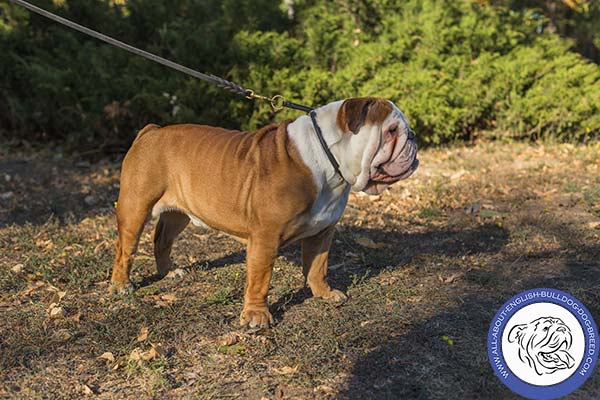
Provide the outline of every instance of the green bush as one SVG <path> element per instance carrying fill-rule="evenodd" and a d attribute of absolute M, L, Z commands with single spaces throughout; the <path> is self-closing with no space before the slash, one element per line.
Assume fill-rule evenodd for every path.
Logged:
<path fill-rule="evenodd" d="M 539 34 L 539 16 L 526 7 L 514 11 L 504 4 L 488 5 L 466 0 L 410 0 L 399 2 L 388 0 L 295 0 L 294 20 L 288 19 L 285 6 L 270 0 L 67 0 L 38 0 L 36 4 L 125 41 L 202 71 L 223 76 L 264 94 L 280 93 L 290 99 L 315 106 L 346 97 L 370 95 L 390 98 L 404 110 L 423 144 L 436 144 L 468 138 L 482 130 L 523 138 L 555 137 L 561 140 L 578 140 L 600 131 L 600 68 L 572 50 L 573 42 L 544 30 Z M 72 148 L 122 151 L 145 123 L 197 122 L 248 130 L 272 121 L 296 117 L 299 112 L 287 110 L 275 115 L 266 103 L 250 103 L 234 95 L 106 45 L 3 2 L 0 23 L 0 129 L 8 139 L 60 143 Z"/>

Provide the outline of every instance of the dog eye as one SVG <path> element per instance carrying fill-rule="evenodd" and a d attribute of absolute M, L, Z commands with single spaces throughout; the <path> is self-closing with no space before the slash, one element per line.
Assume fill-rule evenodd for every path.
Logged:
<path fill-rule="evenodd" d="M 546 327 L 542 330 L 547 331 L 549 330 L 549 327 Z"/>
<path fill-rule="evenodd" d="M 394 127 L 390 127 L 389 130 L 390 133 L 396 133 L 398 128 L 397 126 L 392 126 Z"/>

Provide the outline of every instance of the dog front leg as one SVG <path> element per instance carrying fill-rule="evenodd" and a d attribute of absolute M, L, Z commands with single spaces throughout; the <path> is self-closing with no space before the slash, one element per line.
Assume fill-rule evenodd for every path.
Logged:
<path fill-rule="evenodd" d="M 278 238 L 274 238 L 270 235 L 266 236 L 255 235 L 249 238 L 247 249 L 247 268 L 246 285 L 243 309 L 240 316 L 240 326 L 248 325 L 252 328 L 260 327 L 265 328 L 273 323 L 273 319 L 268 309 L 267 302 L 267 294 L 270 283 L 274 261 L 278 248 Z"/>
<path fill-rule="evenodd" d="M 302 254 L 303 272 L 306 280 L 314 296 L 324 298 L 322 299 L 338 302 L 345 301 L 348 297 L 342 292 L 335 289 L 331 289 L 326 279 L 327 275 L 329 250 L 332 242 L 335 231 L 335 225 L 333 225 L 314 236 L 306 238 L 302 240 Z"/>

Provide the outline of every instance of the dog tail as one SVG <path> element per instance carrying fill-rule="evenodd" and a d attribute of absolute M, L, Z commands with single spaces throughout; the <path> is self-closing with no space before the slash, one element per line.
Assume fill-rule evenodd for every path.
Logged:
<path fill-rule="evenodd" d="M 135 139 L 134 142 L 138 140 L 145 134 L 150 131 L 161 128 L 159 125 L 155 124 L 148 124 L 142 128 L 137 134 Z"/>

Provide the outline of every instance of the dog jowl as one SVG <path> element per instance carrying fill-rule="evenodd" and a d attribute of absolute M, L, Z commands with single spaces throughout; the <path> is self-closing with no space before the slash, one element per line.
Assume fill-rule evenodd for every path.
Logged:
<path fill-rule="evenodd" d="M 117 212 L 118 234 L 111 289 L 115 293 L 131 290 L 129 275 L 136 247 L 144 225 L 150 215 L 159 217 L 154 236 L 154 252 L 159 277 L 166 275 L 171 268 L 170 252 L 174 240 L 190 221 L 197 225 L 208 225 L 247 243 L 247 270 L 244 303 L 240 318 L 240 324 L 266 328 L 272 320 L 266 301 L 274 260 L 280 247 L 296 241 L 301 241 L 303 272 L 314 296 L 334 301 L 342 301 L 347 297 L 340 291 L 331 288 L 327 282 L 327 260 L 335 226 L 345 209 L 350 190 L 378 194 L 390 185 L 411 175 L 418 166 L 416 144 L 406 118 L 394 104 L 384 99 L 370 98 L 356 98 L 331 103 L 316 110 L 316 126 L 308 115 L 276 125 L 268 125 L 254 132 L 243 132 L 202 125 L 147 126 L 139 132 L 123 162 Z M 339 164 L 339 172 L 334 168 L 316 134 L 316 127 L 320 127 L 327 146 Z"/>

